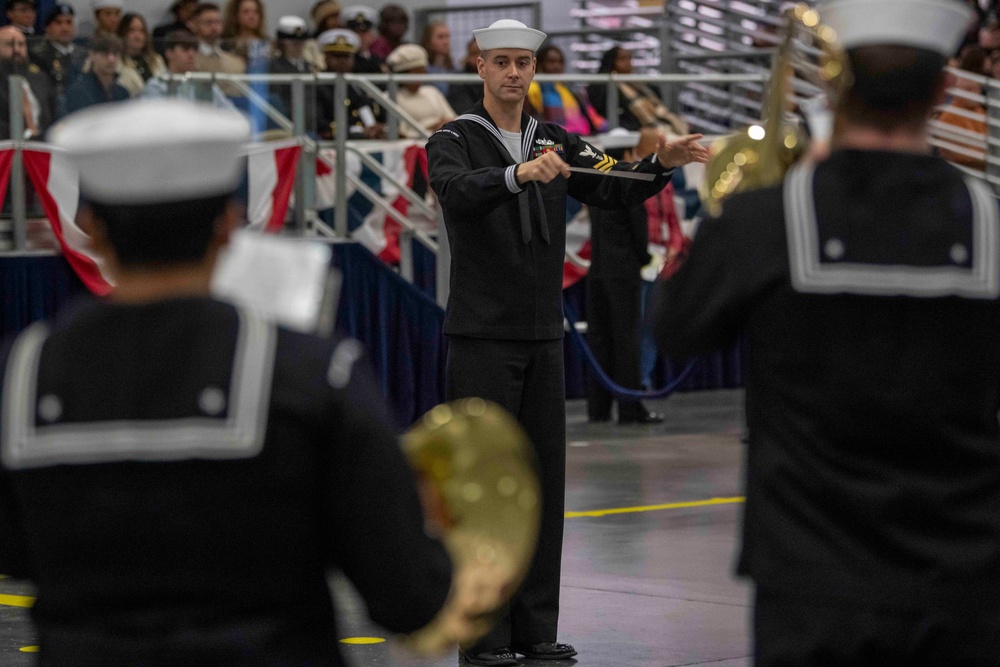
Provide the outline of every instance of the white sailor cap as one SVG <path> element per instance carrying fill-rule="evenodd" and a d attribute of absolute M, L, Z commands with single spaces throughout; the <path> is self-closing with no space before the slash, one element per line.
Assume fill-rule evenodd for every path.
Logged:
<path fill-rule="evenodd" d="M 244 173 L 243 147 L 250 137 L 250 124 L 239 112 L 178 99 L 132 100 L 131 101 L 94 106 L 68 116 L 49 131 L 48 140 L 64 152 L 78 169 L 81 193 L 93 201 L 104 204 L 152 204 L 202 198 L 235 191 Z"/>
<path fill-rule="evenodd" d="M 360 41 L 357 35 L 353 31 L 342 29 L 333 29 L 322 32 L 317 38 L 317 41 L 324 53 L 356 53 L 360 47 Z"/>
<path fill-rule="evenodd" d="M 487 51 L 493 49 L 524 49 L 535 53 L 547 37 L 544 32 L 530 28 L 519 21 L 508 19 L 503 19 L 495 22 L 487 28 L 473 30 L 473 34 L 481 51 Z"/>
<path fill-rule="evenodd" d="M 846 49 L 868 45 L 887 44 L 909 46 L 934 51 L 948 57 L 954 55 L 971 24 L 974 14 L 968 5 L 957 0 L 832 0 L 818 7 L 821 22 L 834 30 L 839 44 Z"/>
<path fill-rule="evenodd" d="M 426 67 L 429 62 L 428 55 L 426 51 L 422 46 L 414 44 L 403 44 L 393 50 L 386 58 L 386 64 L 391 68 L 393 72 L 403 72 L 420 67 Z"/>
<path fill-rule="evenodd" d="M 605 150 L 610 150 L 630 148 L 635 148 L 639 143 L 641 136 L 640 132 L 631 132 L 621 127 L 613 129 L 606 133 L 598 135 L 594 137 L 594 143 Z"/>
<path fill-rule="evenodd" d="M 93 0 L 92 5 L 93 9 L 96 11 L 100 9 L 111 8 L 123 9 L 124 5 L 122 0 Z"/>
<path fill-rule="evenodd" d="M 279 19 L 276 31 L 276 39 L 305 40 L 308 36 L 308 31 L 306 23 L 304 19 L 298 16 L 292 15 L 285 15 Z"/>
<path fill-rule="evenodd" d="M 349 28 L 353 29 L 365 26 L 369 29 L 375 26 L 378 20 L 376 13 L 372 8 L 362 5 L 354 5 L 342 9 L 339 16 L 341 23 Z"/>

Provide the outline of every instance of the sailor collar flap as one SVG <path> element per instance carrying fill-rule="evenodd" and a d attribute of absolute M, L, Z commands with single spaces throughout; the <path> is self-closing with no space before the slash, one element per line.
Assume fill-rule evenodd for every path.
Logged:
<path fill-rule="evenodd" d="M 887 249 L 887 258 L 884 264 L 854 260 L 848 242 L 822 227 L 817 211 L 814 187 L 816 164 L 798 164 L 787 174 L 783 192 L 791 284 L 799 293 L 848 294 L 926 298 L 953 296 L 981 299 L 1000 298 L 1000 211 L 994 198 L 980 181 L 966 177 L 964 181 L 972 204 L 972 221 L 969 239 L 955 239 L 951 246 L 943 250 L 948 259 L 935 265 L 924 265 L 888 257 L 893 249 Z"/>

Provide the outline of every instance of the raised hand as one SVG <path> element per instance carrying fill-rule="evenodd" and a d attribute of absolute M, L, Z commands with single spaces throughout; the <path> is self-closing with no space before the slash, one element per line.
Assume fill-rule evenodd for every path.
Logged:
<path fill-rule="evenodd" d="M 658 139 L 656 153 L 660 164 L 666 168 L 672 168 L 682 166 L 691 162 L 697 162 L 704 163 L 708 161 L 709 155 L 709 149 L 697 142 L 704 136 L 700 134 L 691 134 L 678 137 L 671 141 L 665 135 L 661 134 Z"/>

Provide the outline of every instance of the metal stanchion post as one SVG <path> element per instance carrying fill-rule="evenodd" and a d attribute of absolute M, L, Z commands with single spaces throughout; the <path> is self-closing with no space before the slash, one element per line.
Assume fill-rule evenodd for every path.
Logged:
<path fill-rule="evenodd" d="M 393 113 L 388 114 L 387 133 L 389 140 L 397 140 L 399 137 L 399 122 L 398 117 Z M 395 102 L 398 95 L 398 82 L 394 80 L 389 80 L 387 88 L 387 93 L 390 99 Z"/>
<path fill-rule="evenodd" d="M 414 236 L 412 231 L 404 228 L 400 230 L 399 242 L 400 250 L 400 276 L 405 279 L 408 283 L 413 284 L 414 280 L 414 261 L 413 254 Z"/>
<path fill-rule="evenodd" d="M 613 79 L 613 74 L 607 86 L 607 99 L 606 118 L 608 125 L 608 130 L 619 127 L 619 117 L 618 113 L 619 101 L 619 92 L 616 84 Z"/>
<path fill-rule="evenodd" d="M 343 74 L 338 74 L 335 84 L 334 106 L 336 153 L 336 172 L 335 176 L 336 184 L 335 218 L 334 225 L 337 235 L 344 238 L 348 236 L 347 176 L 347 163 L 346 142 L 348 137 L 347 92 L 347 82 Z"/>
<path fill-rule="evenodd" d="M 309 161 L 304 147 L 300 155 L 298 167 L 296 171 L 295 188 L 294 231 L 300 234 L 306 230 L 306 165 Z M 305 105 L 304 82 L 300 79 L 295 79 L 292 83 L 291 93 L 293 130 L 296 137 L 303 137 L 305 133 Z"/>
<path fill-rule="evenodd" d="M 11 171 L 10 186 L 12 209 L 12 222 L 14 249 L 20 251 L 25 250 L 27 246 L 26 217 L 26 195 L 23 158 L 24 126 L 23 108 L 25 79 L 20 76 L 10 76 L 9 81 L 9 108 L 11 139 L 14 143 L 14 152 Z"/>
<path fill-rule="evenodd" d="M 438 251 L 436 257 L 436 299 L 439 307 L 446 308 L 450 292 L 450 246 L 442 213 L 439 212 L 437 218 L 437 235 Z"/>

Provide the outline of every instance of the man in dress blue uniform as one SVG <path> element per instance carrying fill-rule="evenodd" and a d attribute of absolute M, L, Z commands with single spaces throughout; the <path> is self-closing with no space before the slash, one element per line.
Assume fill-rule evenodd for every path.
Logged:
<path fill-rule="evenodd" d="M 87 202 L 82 218 L 116 286 L 108 301 L 79 307 L 52 326 L 36 323 L 0 354 L 2 377 L 0 449 L 0 572 L 34 581 L 38 599 L 30 613 L 39 635 L 40 665 L 174 665 L 341 666 L 335 619 L 325 574 L 339 568 L 353 581 L 374 620 L 392 631 L 409 632 L 435 622 L 443 640 L 466 641 L 488 629 L 479 614 L 499 605 L 498 591 L 475 565 L 454 567 L 440 542 L 427 534 L 414 482 L 355 340 L 328 340 L 287 330 L 247 310 L 208 297 L 214 263 L 236 220 L 233 196 L 243 174 L 242 144 L 249 139 L 249 124 L 239 113 L 177 100 L 145 100 L 95 108 L 67 118 L 49 137 L 79 168 L 81 191 Z"/>
<path fill-rule="evenodd" d="M 513 20 L 503 20 L 473 32 L 482 51 L 477 68 L 484 81 L 484 100 L 434 134 L 427 143 L 430 181 L 441 202 L 452 257 L 449 298 L 444 330 L 449 339 L 446 385 L 449 400 L 475 395 L 496 402 L 515 415 L 525 429 L 539 458 L 542 493 L 542 521 L 537 553 L 528 576 L 499 625 L 478 644 L 464 648 L 464 660 L 475 665 L 517 665 L 516 653 L 535 659 L 563 659 L 577 654 L 572 646 L 557 641 L 565 477 L 565 394 L 563 364 L 562 276 L 565 250 L 566 194 L 591 206 L 624 209 L 634 207 L 666 186 L 674 167 L 707 157 L 707 151 L 696 142 L 700 135 L 685 136 L 672 143 L 660 136 L 656 153 L 634 163 L 618 163 L 585 141 L 553 124 L 539 123 L 522 110 L 535 69 L 535 53 L 546 35 Z M 606 176 L 609 171 L 650 180 Z M 590 173 L 570 173 L 571 166 Z"/>
<path fill-rule="evenodd" d="M 942 67 L 960 43 L 972 14 L 964 3 L 947 0 L 837 0 L 819 8 L 821 21 L 835 30 L 853 68 L 853 83 L 836 101 L 832 152 L 825 161 L 794 166 L 782 185 L 731 197 L 719 218 L 702 222 L 685 266 L 656 292 L 656 316 L 658 339 L 669 354 L 693 354 L 723 346 L 745 330 L 750 348 L 746 414 L 749 433 L 743 542 L 737 571 L 755 582 L 755 663 L 758 667 L 795 666 L 928 665 L 996 666 L 1000 657 L 1000 375 L 1000 232 L 997 202 L 987 187 L 931 154 L 927 119 L 948 88 Z"/>

